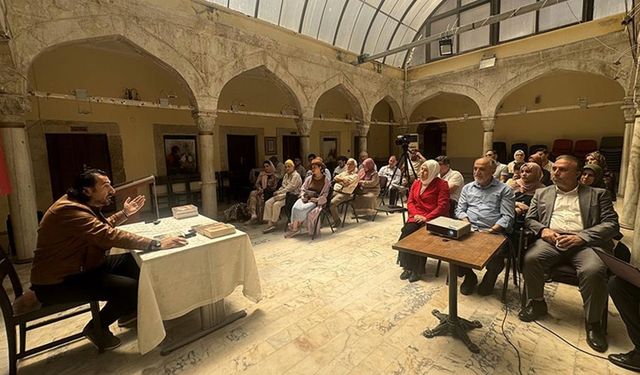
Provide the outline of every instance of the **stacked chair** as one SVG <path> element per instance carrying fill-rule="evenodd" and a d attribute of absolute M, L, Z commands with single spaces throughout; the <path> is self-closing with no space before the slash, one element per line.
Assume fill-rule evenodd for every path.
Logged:
<path fill-rule="evenodd" d="M 594 140 L 587 139 L 583 140 L 576 140 L 574 147 L 574 156 L 581 160 L 583 160 L 587 154 L 597 150 L 597 142 Z"/>

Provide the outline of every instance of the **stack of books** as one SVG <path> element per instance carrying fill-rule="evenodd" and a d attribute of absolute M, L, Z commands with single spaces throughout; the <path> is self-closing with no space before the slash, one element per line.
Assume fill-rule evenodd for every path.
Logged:
<path fill-rule="evenodd" d="M 236 229 L 233 225 L 219 222 L 215 223 L 195 226 L 192 228 L 195 229 L 197 233 L 205 236 L 209 238 L 215 238 L 235 233 Z"/>
<path fill-rule="evenodd" d="M 198 208 L 194 205 L 185 205 L 181 206 L 177 206 L 172 208 L 173 218 L 177 219 L 181 219 L 193 217 L 198 216 Z"/>

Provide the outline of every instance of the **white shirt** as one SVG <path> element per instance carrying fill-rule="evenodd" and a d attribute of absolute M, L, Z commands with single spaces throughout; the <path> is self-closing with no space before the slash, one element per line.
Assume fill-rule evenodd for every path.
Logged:
<path fill-rule="evenodd" d="M 438 175 L 442 179 L 448 183 L 450 191 L 450 199 L 455 201 L 459 201 L 461 191 L 464 184 L 464 179 L 461 173 L 453 169 L 449 169 L 449 171 L 443 176 Z"/>
<path fill-rule="evenodd" d="M 584 229 L 579 204 L 578 187 L 568 192 L 564 192 L 556 187 L 556 197 L 554 205 L 549 228 L 557 232 L 567 232 L 576 233 Z"/>
<path fill-rule="evenodd" d="M 378 171 L 379 176 L 383 176 L 387 178 L 388 180 L 388 184 L 400 185 L 401 184 L 401 180 L 402 174 L 400 170 L 397 166 L 392 168 L 388 165 L 386 165 L 381 168 L 379 172 Z M 392 179 L 393 176 L 393 181 Z"/>

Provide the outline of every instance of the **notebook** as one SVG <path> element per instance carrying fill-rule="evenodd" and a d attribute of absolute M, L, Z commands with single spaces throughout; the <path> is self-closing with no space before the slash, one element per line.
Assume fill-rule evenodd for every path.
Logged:
<path fill-rule="evenodd" d="M 617 276 L 621 278 L 639 288 L 640 288 L 640 269 L 628 263 L 617 258 L 613 255 L 603 251 L 593 249 L 596 253 L 612 272 Z"/>

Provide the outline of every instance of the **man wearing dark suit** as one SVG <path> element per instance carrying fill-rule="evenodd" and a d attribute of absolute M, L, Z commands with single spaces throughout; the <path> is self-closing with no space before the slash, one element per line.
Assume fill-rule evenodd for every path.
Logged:
<path fill-rule="evenodd" d="M 578 159 L 567 155 L 556 158 L 552 176 L 555 185 L 536 191 L 526 218 L 525 224 L 539 238 L 528 251 L 524 260 L 524 275 L 529 303 L 519 314 L 520 321 L 530 322 L 547 315 L 547 306 L 543 297 L 546 272 L 561 262 L 570 262 L 576 269 L 586 317 L 587 343 L 595 350 L 601 352 L 607 351 L 608 344 L 600 321 L 607 302 L 607 268 L 593 249 L 603 250 L 612 253 L 614 245 L 612 240 L 619 230 L 618 217 L 613 208 L 611 198 L 607 190 L 579 185 L 580 167 Z"/>

